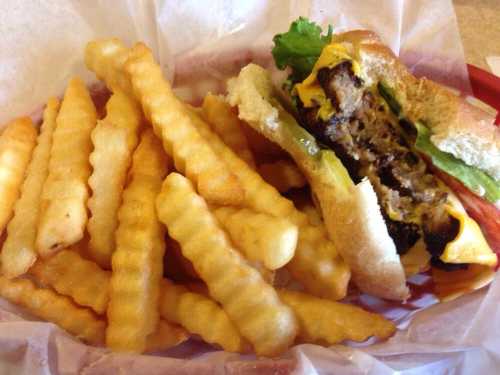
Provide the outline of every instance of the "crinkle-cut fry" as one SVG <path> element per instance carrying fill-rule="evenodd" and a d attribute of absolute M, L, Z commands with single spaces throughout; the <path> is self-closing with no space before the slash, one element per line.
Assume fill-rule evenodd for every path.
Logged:
<path fill-rule="evenodd" d="M 336 344 L 344 340 L 351 340 L 361 342 L 373 336 L 383 339 L 387 338 L 395 332 L 396 328 L 392 322 L 386 319 L 381 315 L 366 311 L 356 306 L 318 298 L 299 292 L 281 289 L 279 293 L 280 298 L 293 309 L 299 321 L 300 326 L 299 339 L 308 343 L 314 343 L 326 345 L 331 345 Z"/>
<path fill-rule="evenodd" d="M 306 216 L 298 212 L 291 201 L 282 196 L 276 189 L 264 181 L 261 176 L 231 150 L 200 116 L 193 111 L 189 109 L 189 115 L 198 132 L 206 139 L 210 146 L 215 152 L 226 164 L 231 171 L 237 176 L 245 191 L 244 201 L 241 203 L 245 207 L 250 208 L 258 212 L 266 213 L 271 215 L 285 217 L 289 218 L 297 224 L 306 224 L 307 220 Z"/>
<path fill-rule="evenodd" d="M 246 137 L 241 127 L 241 121 L 232 107 L 222 97 L 210 93 L 205 96 L 202 107 L 202 115 L 226 144 L 230 148 L 236 153 L 251 167 L 255 169 L 255 162 L 251 151 L 248 145 Z"/>
<path fill-rule="evenodd" d="M 284 197 L 273 187 L 264 181 L 260 175 L 252 169 L 223 143 L 219 137 L 211 131 L 208 125 L 198 116 L 190 110 L 190 115 L 198 130 L 203 137 L 208 140 L 212 148 L 226 163 L 232 172 L 237 176 L 245 190 L 245 200 L 243 205 L 256 211 L 286 218 L 299 227 L 299 236 L 294 258 L 286 265 L 292 275 L 306 287 L 308 291 L 318 296 L 336 300 L 342 298 L 346 295 L 350 274 L 349 268 L 337 252 L 332 242 L 328 239 L 324 225 L 318 226 L 311 225 L 306 215 L 295 208 L 292 202 Z"/>
<path fill-rule="evenodd" d="M 188 332 L 184 328 L 170 323 L 164 320 L 160 320 L 157 327 L 155 331 L 147 337 L 146 348 L 145 352 L 152 352 L 165 350 L 169 348 L 173 347 L 185 341 L 189 338 Z"/>
<path fill-rule="evenodd" d="M 94 149 L 89 158 L 93 171 L 88 181 L 92 194 L 88 201 L 88 206 L 90 213 L 87 229 L 89 234 L 88 255 L 104 269 L 110 269 L 112 254 L 115 248 L 115 233 L 118 226 L 118 219 L 117 214 L 120 203 L 132 152 L 127 146 L 127 131 L 109 120 L 101 120 L 91 134 Z"/>
<path fill-rule="evenodd" d="M 100 345 L 104 342 L 105 322 L 97 317 L 97 315 L 87 308 L 80 307 L 73 303 L 69 297 L 59 295 L 50 289 L 37 288 L 32 281 L 25 279 L 16 279 L 10 280 L 4 277 L 0 276 L 0 296 L 15 304 L 19 305 L 27 309 L 31 313 L 47 321 L 53 322 L 79 339 L 91 344 Z"/>
<path fill-rule="evenodd" d="M 37 259 L 37 254 L 35 246 L 36 232 L 40 209 L 40 197 L 44 182 L 47 176 L 52 137 L 60 102 L 55 98 L 50 98 L 44 111 L 42 124 L 36 147 L 33 151 L 31 162 L 28 166 L 20 197 L 14 207 L 14 215 L 7 227 L 7 236 L 0 254 L 1 274 L 9 278 L 13 278 L 25 274 Z"/>
<path fill-rule="evenodd" d="M 142 119 L 142 111 L 139 103 L 135 99 L 135 98 L 128 95 L 123 91 L 115 90 L 106 104 L 106 120 L 113 123 L 117 126 L 123 128 L 127 131 L 128 148 L 132 151 L 136 148 L 139 136 L 138 131 L 140 127 Z"/>
<path fill-rule="evenodd" d="M 243 336 L 251 342 L 257 354 L 271 356 L 279 354 L 288 348 L 295 338 L 297 327 L 294 315 L 288 307 L 282 304 L 273 288 L 263 280 L 259 273 L 248 264 L 237 251 L 232 248 L 223 230 L 219 227 L 216 219 L 210 212 L 204 199 L 196 194 L 190 181 L 178 173 L 171 173 L 164 181 L 161 192 L 157 199 L 157 210 L 160 220 L 167 226 L 170 236 L 179 242 L 183 253 L 193 264 L 194 268 L 207 285 L 211 296 L 220 303 Z"/>
<path fill-rule="evenodd" d="M 91 133 L 96 124 L 96 110 L 85 84 L 78 78 L 73 78 L 69 83 L 56 120 L 56 127 L 54 131 L 51 150 L 48 175 L 42 190 L 41 209 L 36 242 L 36 246 L 39 253 L 43 257 L 48 256 L 81 240 L 83 236 L 88 217 L 86 205 L 89 193 L 87 182 L 91 172 L 91 167 L 88 159 L 92 148 Z"/>
<path fill-rule="evenodd" d="M 224 350 L 231 352 L 243 352 L 247 351 L 249 346 L 227 314 L 218 304 L 209 297 L 198 293 L 192 292 L 183 286 L 174 284 L 163 278 L 162 284 L 160 302 L 160 313 L 162 317 L 167 320 L 181 325 L 193 334 L 199 335 L 207 343 L 220 345 Z"/>
<path fill-rule="evenodd" d="M 173 158 L 176 168 L 194 182 L 199 193 L 206 199 L 214 204 L 229 205 L 238 205 L 244 198 L 244 191 L 235 175 L 229 171 L 226 165 L 214 152 L 206 141 L 202 138 L 193 125 L 186 106 L 175 97 L 169 84 L 163 77 L 160 66 L 156 63 L 150 51 L 145 45 L 138 43 L 132 50 L 125 67 L 130 76 L 132 84 L 136 94 L 142 104 L 146 116 L 152 124 L 156 134 L 162 139 L 165 150 Z"/>
<path fill-rule="evenodd" d="M 119 226 L 116 233 L 116 249 L 112 257 L 112 274 L 110 286 L 110 299 L 107 312 L 108 322 L 106 341 L 110 348 L 121 351 L 142 352 L 146 349 L 147 336 L 155 330 L 159 319 L 158 306 L 161 280 L 163 271 L 163 257 L 165 249 L 164 229 L 157 217 L 155 207 L 155 199 L 160 190 L 163 179 L 167 172 L 168 160 L 162 149 L 160 141 L 156 138 L 151 129 L 147 129 L 142 135 L 141 141 L 134 154 L 128 185 L 123 193 L 123 202 L 118 212 Z"/>
<path fill-rule="evenodd" d="M 93 171 L 88 182 L 93 193 L 88 202 L 90 216 L 87 227 L 90 239 L 88 248 L 90 257 L 96 261 L 100 266 L 106 269 L 110 269 L 111 256 L 115 246 L 114 234 L 118 225 L 117 211 L 121 202 L 121 198 L 132 153 L 137 143 L 137 133 L 141 120 L 141 112 L 137 103 L 122 92 L 119 91 L 112 95 L 106 106 L 107 114 L 104 120 L 100 121 L 91 134 L 94 149 L 89 158 Z"/>
<path fill-rule="evenodd" d="M 350 269 L 338 253 L 333 243 L 327 238 L 324 226 L 314 226 L 309 224 L 299 228 L 299 236 L 297 248 L 294 256 L 286 266 L 294 278 L 302 283 L 309 292 L 317 296 L 334 300 L 338 300 L 344 298 L 347 292 L 347 288 L 350 278 Z"/>
<path fill-rule="evenodd" d="M 283 193 L 295 188 L 303 188 L 307 183 L 305 178 L 298 168 L 295 163 L 289 160 L 279 160 L 274 162 L 260 164 L 258 167 L 258 171 L 264 180 L 276 188 L 279 192 Z"/>
<path fill-rule="evenodd" d="M 273 216 L 268 214 L 260 213 L 246 208 L 224 207 L 214 208 L 213 212 L 226 231 L 235 245 L 245 256 L 248 260 L 262 262 L 265 267 L 271 270 L 274 270 L 282 267 L 288 263 L 294 255 L 298 236 L 298 227 L 285 218 Z"/>
<path fill-rule="evenodd" d="M 24 178 L 26 169 L 29 163 L 36 140 L 37 133 L 29 117 L 21 117 L 9 123 L 0 136 L 0 233 L 1 235 L 12 215 L 14 206 L 19 194 L 20 189 Z"/>
<path fill-rule="evenodd" d="M 271 270 L 265 267 L 261 262 L 257 261 L 253 261 L 247 260 L 250 266 L 251 266 L 259 272 L 265 282 L 269 284 L 274 286 L 276 270 Z"/>
<path fill-rule="evenodd" d="M 128 57 L 130 51 L 118 38 L 106 38 L 92 41 L 88 43 L 85 49 L 85 63 L 88 69 L 94 72 L 98 79 L 102 80 L 112 92 L 122 91 L 131 96 L 133 95 L 133 91 L 129 78 L 123 69 L 123 67 Z"/>
<path fill-rule="evenodd" d="M 42 284 L 46 286 L 50 286 L 60 294 L 70 297 L 79 305 L 89 307 L 100 315 L 104 314 L 107 308 L 109 297 L 109 290 L 110 272 L 102 270 L 96 263 L 82 258 L 74 249 L 70 248 L 61 251 L 47 259 L 41 259 L 31 267 L 30 273 Z"/>

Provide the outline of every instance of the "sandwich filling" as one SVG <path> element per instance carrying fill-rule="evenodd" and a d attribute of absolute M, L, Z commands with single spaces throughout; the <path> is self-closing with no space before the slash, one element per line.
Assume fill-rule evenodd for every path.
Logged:
<path fill-rule="evenodd" d="M 429 170 L 424 160 L 413 148 L 416 138 L 416 132 L 413 125 L 405 120 L 400 120 L 392 113 L 390 105 L 395 106 L 384 98 L 384 87 L 380 84 L 374 87 L 365 87 L 363 80 L 356 73 L 356 62 L 342 57 L 334 64 L 322 64 L 321 56 L 310 76 L 302 83 L 296 85 L 295 90 L 300 123 L 321 143 L 334 151 L 348 171 L 352 180 L 356 183 L 367 177 L 375 189 L 389 233 L 394 241 L 399 254 L 405 254 L 422 237 L 432 257 L 432 262 L 435 266 L 444 267 L 448 269 L 464 267 L 464 264 L 445 264 L 439 258 L 444 251 L 447 244 L 457 236 L 459 229 L 459 221 L 448 213 L 446 206 L 448 195 L 447 190 Z"/>

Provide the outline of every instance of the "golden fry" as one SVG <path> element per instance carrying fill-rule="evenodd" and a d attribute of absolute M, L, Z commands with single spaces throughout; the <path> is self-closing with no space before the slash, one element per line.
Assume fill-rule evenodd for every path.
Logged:
<path fill-rule="evenodd" d="M 89 193 L 87 185 L 87 181 L 91 172 L 91 167 L 88 159 L 92 148 L 91 133 L 96 124 L 96 110 L 85 85 L 79 78 L 74 78 L 69 83 L 56 122 L 56 127 L 54 131 L 47 178 L 43 186 L 40 217 L 36 242 L 37 250 L 41 256 L 48 256 L 77 242 L 82 239 L 87 221 L 87 212 L 86 205 Z"/>
<path fill-rule="evenodd" d="M 248 264 L 259 272 L 263 280 L 270 285 L 274 286 L 275 278 L 276 271 L 266 268 L 261 262 L 257 261 L 251 261 L 247 259 Z"/>
<path fill-rule="evenodd" d="M 193 334 L 199 335 L 205 342 L 219 345 L 225 350 L 231 352 L 243 352 L 248 349 L 248 345 L 226 313 L 217 303 L 208 297 L 198 293 L 191 292 L 183 286 L 176 285 L 165 279 L 162 282 L 160 302 L 160 313 L 163 318 L 181 325 Z"/>
<path fill-rule="evenodd" d="M 171 324 L 164 320 L 160 320 L 157 327 L 155 331 L 147 337 L 146 352 L 162 351 L 175 346 L 185 341 L 190 337 L 187 331 L 181 327 Z"/>
<path fill-rule="evenodd" d="M 350 269 L 337 252 L 335 246 L 327 237 L 324 225 L 322 226 L 315 226 L 308 224 L 299 228 L 299 236 L 298 243 L 295 255 L 286 267 L 295 279 L 301 282 L 310 293 L 319 297 L 337 300 L 344 298 L 347 292 L 347 288 L 350 277 Z"/>
<path fill-rule="evenodd" d="M 107 39 L 101 39 L 89 42 L 85 49 L 85 63 L 88 69 L 94 72 L 99 79 L 105 82 L 106 86 L 113 92 L 122 91 L 128 95 L 132 96 L 133 92 L 129 78 L 123 69 L 123 67 L 128 57 L 130 51 L 118 38 L 109 38 Z"/>
<path fill-rule="evenodd" d="M 307 181 L 294 162 L 287 160 L 281 160 L 274 162 L 261 164 L 258 168 L 259 173 L 265 181 L 275 187 L 279 192 L 283 193 L 295 188 L 303 188 L 307 183 Z"/>
<path fill-rule="evenodd" d="M 116 249 L 112 257 L 112 270 L 110 300 L 107 312 L 108 322 L 106 341 L 110 348 L 123 351 L 142 352 L 146 349 L 147 336 L 155 330 L 159 320 L 158 301 L 160 290 L 160 281 L 163 273 L 164 237 L 164 230 L 157 218 L 155 208 L 155 199 L 160 190 L 163 178 L 167 172 L 168 161 L 159 141 L 150 129 L 143 133 L 141 141 L 134 154 L 128 185 L 123 193 L 123 202 L 118 214 L 119 224 L 116 234 Z"/>
<path fill-rule="evenodd" d="M 368 312 L 356 306 L 318 298 L 303 293 L 285 290 L 280 290 L 279 295 L 281 299 L 293 309 L 300 323 L 299 339 L 308 343 L 316 343 L 326 345 L 331 345 L 336 344 L 344 340 L 350 340 L 362 342 L 372 336 L 384 339 L 392 335 L 396 329 L 393 323 L 378 314 Z"/>
<path fill-rule="evenodd" d="M 198 130 L 214 150 L 226 163 L 229 168 L 238 178 L 245 190 L 245 197 L 244 206 L 253 210 L 275 216 L 286 218 L 299 227 L 299 236 L 294 258 L 286 265 L 293 276 L 305 286 L 309 292 L 318 296 L 336 300 L 342 298 L 346 295 L 350 274 L 349 268 L 337 252 L 332 242 L 328 239 L 324 226 L 314 226 L 310 224 L 306 215 L 295 208 L 292 202 L 284 197 L 273 187 L 265 182 L 259 174 L 253 170 L 223 143 L 219 137 L 210 130 L 209 126 L 194 113 L 190 110 L 190 115 Z"/>
<path fill-rule="evenodd" d="M 117 214 L 126 178 L 126 174 L 130 164 L 132 153 L 137 143 L 137 132 L 141 119 L 141 111 L 135 102 L 119 91 L 118 93 L 112 95 L 107 104 L 107 115 L 104 120 L 99 121 L 91 136 L 94 147 L 89 159 L 93 170 L 88 182 L 92 192 L 88 205 L 90 212 L 90 216 L 87 227 L 90 239 L 88 249 L 90 257 L 96 261 L 103 268 L 110 269 L 112 253 L 115 247 L 115 232 L 118 225 Z"/>
<path fill-rule="evenodd" d="M 117 126 L 127 130 L 128 149 L 132 151 L 136 148 L 139 136 L 138 131 L 140 127 L 142 119 L 142 111 L 139 104 L 135 99 L 135 98 L 128 95 L 121 91 L 115 90 L 106 104 L 106 115 L 105 120 L 111 122 Z"/>
<path fill-rule="evenodd" d="M 221 207 L 213 210 L 214 214 L 227 232 L 238 249 L 242 251 L 246 258 L 252 261 L 257 261 L 262 262 L 265 267 L 271 270 L 274 270 L 282 267 L 290 261 L 294 254 L 297 243 L 298 233 L 297 226 L 286 219 L 256 212 L 249 209 L 242 209 L 231 207 Z"/>
<path fill-rule="evenodd" d="M 30 273 L 41 283 L 47 286 L 50 286 L 60 294 L 70 297 L 78 304 L 84 306 L 89 307 L 97 313 L 101 315 L 105 313 L 107 308 L 109 297 L 109 290 L 110 272 L 102 270 L 98 265 L 93 262 L 84 259 L 73 249 L 66 249 L 59 252 L 52 257 L 40 260 L 31 268 Z"/>
<path fill-rule="evenodd" d="M 7 223 L 12 216 L 14 205 L 18 197 L 19 193 L 24 177 L 26 168 L 30 160 L 32 152 L 36 142 L 36 130 L 33 126 L 31 119 L 27 117 L 23 117 L 10 122 L 0 136 L 0 236 L 2 233 Z"/>
<path fill-rule="evenodd" d="M 208 144 L 195 129 L 188 113 L 188 109 L 175 97 L 169 84 L 163 77 L 160 66 L 156 63 L 150 51 L 145 45 L 138 43 L 132 50 L 125 67 L 130 76 L 137 97 L 141 102 L 146 116 L 152 123 L 156 134 L 162 139 L 165 150 L 174 160 L 176 169 L 184 173 L 188 178 L 196 183 L 198 192 L 210 202 L 223 205 L 240 203 L 244 197 L 244 191 L 235 175 L 229 172 L 224 162 L 220 160 Z"/>
<path fill-rule="evenodd" d="M 97 317 L 91 310 L 77 306 L 67 297 L 59 295 L 48 289 L 37 288 L 30 280 L 24 279 L 19 279 L 11 280 L 0 276 L 0 296 L 12 302 L 25 308 L 31 313 L 45 320 L 55 323 L 76 337 L 90 344 L 100 345 L 104 342 L 105 322 Z"/>
<path fill-rule="evenodd" d="M 188 179 L 176 173 L 171 173 L 164 181 L 161 192 L 157 199 L 157 210 L 160 220 L 167 226 L 170 236 L 180 243 L 184 255 L 192 262 L 195 269 L 208 286 L 211 296 L 220 303 L 241 332 L 253 345 L 257 354 L 272 356 L 284 352 L 293 341 L 298 327 L 294 316 L 290 309 L 281 303 L 274 289 L 263 281 L 259 273 L 254 269 L 231 247 L 226 236 L 209 210 L 205 202 L 194 190 Z"/>
<path fill-rule="evenodd" d="M 40 209 L 40 197 L 44 182 L 47 176 L 52 137 L 56 122 L 56 118 L 59 108 L 59 101 L 52 97 L 47 103 L 44 113 L 40 133 L 37 144 L 33 152 L 32 159 L 26 172 L 26 176 L 21 191 L 21 195 L 14 208 L 14 215 L 7 227 L 8 234 L 0 255 L 2 276 L 12 278 L 25 274 L 38 257 L 35 246 L 36 232 Z"/>
<path fill-rule="evenodd" d="M 230 148 L 236 153 L 251 167 L 255 169 L 255 162 L 247 142 L 245 134 L 243 132 L 241 122 L 238 117 L 237 114 L 221 96 L 214 95 L 209 93 L 205 96 L 202 107 L 202 113 L 204 118 L 212 125 L 213 129 L 221 138 L 226 144 Z"/>

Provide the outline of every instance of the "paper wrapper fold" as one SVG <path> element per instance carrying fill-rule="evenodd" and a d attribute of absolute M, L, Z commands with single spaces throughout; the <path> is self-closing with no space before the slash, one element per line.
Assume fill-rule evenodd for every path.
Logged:
<path fill-rule="evenodd" d="M 425 75 L 470 94 L 470 88 L 452 2 L 431 0 L 409 1 L 394 0 L 376 1 L 326 0 L 318 1 L 285 0 L 269 1 L 249 0 L 237 2 L 222 0 L 205 1 L 99 1 L 55 0 L 49 1 L 26 0 L 21 2 L 3 1 L 0 6 L 0 123 L 4 124 L 13 117 L 38 112 L 50 95 L 61 95 L 70 77 L 77 74 L 91 84 L 95 79 L 83 66 L 83 52 L 86 41 L 100 37 L 117 36 L 129 44 L 141 40 L 152 48 L 169 79 L 174 79 L 177 93 L 190 102 L 198 102 L 207 91 L 223 91 L 224 79 L 236 73 L 240 67 L 251 61 L 271 67 L 270 50 L 273 35 L 287 30 L 291 21 L 300 16 L 307 16 L 324 26 L 331 23 L 336 31 L 367 27 L 376 31 L 417 76 Z M 89 347 L 78 342 L 53 324 L 38 321 L 14 306 L 0 299 L 0 374 L 103 374 L 107 373 L 148 374 L 172 373 L 181 374 L 229 373 L 264 374 L 306 373 L 311 374 L 355 374 L 494 373 L 500 363 L 500 283 L 497 277 L 491 286 L 451 302 L 429 306 L 436 301 L 429 295 L 422 295 L 407 306 L 390 305 L 365 295 L 360 301 L 396 321 L 400 330 L 389 341 L 366 347 L 356 345 L 325 348 L 313 345 L 298 345 L 278 359 L 270 360 L 221 352 L 195 340 L 191 340 L 167 352 L 141 356 L 114 354 L 105 349 Z"/>

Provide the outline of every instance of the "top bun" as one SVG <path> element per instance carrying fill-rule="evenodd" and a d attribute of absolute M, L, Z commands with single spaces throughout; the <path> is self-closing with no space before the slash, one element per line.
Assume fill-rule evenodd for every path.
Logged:
<path fill-rule="evenodd" d="M 445 87 L 425 78 L 417 78 L 410 73 L 406 67 L 379 38 L 374 32 L 358 30 L 335 35 L 333 41 L 344 44 L 355 56 L 360 63 L 363 75 L 368 80 L 367 84 L 383 81 L 394 90 L 395 97 L 401 106 L 404 114 L 411 122 L 421 121 L 432 130 L 433 135 L 430 140 L 441 150 L 452 154 L 467 164 L 483 170 L 496 180 L 500 181 L 500 129 L 494 125 L 494 116 L 471 104 Z"/>

